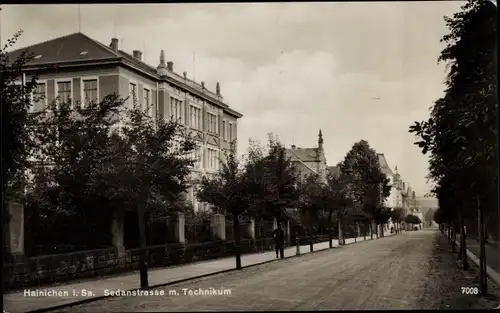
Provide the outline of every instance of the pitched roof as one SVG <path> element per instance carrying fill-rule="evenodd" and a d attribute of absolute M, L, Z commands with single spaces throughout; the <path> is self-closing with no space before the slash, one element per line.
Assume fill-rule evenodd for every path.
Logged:
<path fill-rule="evenodd" d="M 406 192 L 406 195 L 410 197 L 412 196 L 413 192 L 412 188 L 408 185 Z"/>
<path fill-rule="evenodd" d="M 148 64 L 121 50 L 115 51 L 108 46 L 97 41 L 80 32 L 77 32 L 33 45 L 15 50 L 8 53 L 10 60 L 16 60 L 23 52 L 32 53 L 36 58 L 26 64 L 32 66 L 68 62 L 75 62 L 105 60 L 121 60 L 137 68 L 158 79 L 160 78 L 155 67 Z M 223 107 L 225 111 L 238 117 L 242 117 L 242 114 L 230 108 L 227 104 L 223 102 L 221 96 L 205 88 L 200 84 L 194 81 L 184 77 L 174 72 L 168 72 L 167 77 L 180 84 L 190 87 L 200 94 L 205 95 Z"/>
<path fill-rule="evenodd" d="M 314 174 L 319 174 L 314 169 L 310 167 L 306 164 L 303 162 L 299 160 L 297 161 L 296 162 L 300 168 L 300 166 L 301 166 L 305 168 L 309 171 Z"/>
<path fill-rule="evenodd" d="M 26 64 L 30 65 L 77 61 L 100 60 L 118 58 L 121 56 L 109 47 L 94 40 L 82 33 L 78 32 L 46 41 L 33 45 L 15 50 L 7 54 L 12 61 L 16 59 L 23 53 L 32 53 L 35 58 Z"/>
<path fill-rule="evenodd" d="M 291 161 L 300 163 L 302 165 L 306 168 L 310 170 L 311 172 L 316 173 L 316 171 L 303 162 L 304 161 L 295 154 L 295 149 L 286 149 L 285 152 L 287 158 L 290 158 Z"/>
<path fill-rule="evenodd" d="M 381 168 L 382 173 L 383 173 L 387 176 L 393 176 L 394 174 L 388 164 L 383 153 L 378 153 L 377 155 L 380 168 Z"/>
<path fill-rule="evenodd" d="M 340 167 L 338 166 L 331 166 L 327 168 L 327 170 L 330 174 L 335 176 L 338 177 L 340 176 L 341 172 Z"/>
<path fill-rule="evenodd" d="M 304 162 L 318 162 L 320 161 L 318 157 L 318 149 L 316 148 L 294 148 L 292 149 L 286 149 L 287 153 L 292 154 L 299 159 Z"/>
<path fill-rule="evenodd" d="M 124 51 L 118 49 L 117 53 L 118 55 L 135 66 L 154 76 L 157 76 L 157 70 L 155 67 L 151 66 L 135 57 Z"/>

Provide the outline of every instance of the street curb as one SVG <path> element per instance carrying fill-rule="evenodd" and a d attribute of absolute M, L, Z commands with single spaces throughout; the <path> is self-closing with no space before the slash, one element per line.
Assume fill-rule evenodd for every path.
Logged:
<path fill-rule="evenodd" d="M 111 296 L 103 296 L 94 297 L 54 306 L 24 312 L 27 313 L 32 313 L 47 312 L 59 309 L 61 309 L 92 302 L 98 301 L 110 297 Z M 144 289 L 147 290 L 160 287 L 167 286 L 190 281 L 226 273 L 237 271 L 239 269 L 233 268 L 224 270 L 195 276 L 182 279 L 154 285 Z M 244 266 L 240 269 L 245 269 L 281 260 L 283 259 L 274 259 Z M 283 258 L 288 259 L 313 253 L 331 250 L 337 247 L 332 247 L 302 254 L 298 255 L 293 255 Z M 133 288 L 124 290 L 124 292 L 137 290 L 141 288 Z"/>
<path fill-rule="evenodd" d="M 486 272 L 488 277 L 498 286 L 500 286 L 500 274 L 487 265 L 486 266 Z M 466 253 L 469 259 L 473 261 L 477 266 L 480 266 L 480 263 L 479 258 L 468 249 L 466 249 Z M 460 245 L 460 244 L 458 240 L 454 241 L 459 247 Z"/>

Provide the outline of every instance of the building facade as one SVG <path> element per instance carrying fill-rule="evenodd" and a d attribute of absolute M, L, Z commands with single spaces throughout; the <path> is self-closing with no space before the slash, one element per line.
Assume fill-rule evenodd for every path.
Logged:
<path fill-rule="evenodd" d="M 242 115 L 229 107 L 224 101 L 219 83 L 215 84 L 215 91 L 210 91 L 204 82 L 198 83 L 188 78 L 186 73 L 179 75 L 174 70 L 174 63 L 170 61 L 166 62 L 164 51 L 159 52 L 159 63 L 157 67 L 153 67 L 142 61 L 142 51 L 135 50 L 130 54 L 118 49 L 118 39 L 112 38 L 109 46 L 96 41 L 81 33 L 75 33 L 13 51 L 8 56 L 13 61 L 23 53 L 30 53 L 35 57 L 26 66 L 26 77 L 38 72 L 38 84 L 34 94 L 34 99 L 41 99 L 33 104 L 33 111 L 45 110 L 48 104 L 57 98 L 63 101 L 70 100 L 73 105 L 84 105 L 90 101 L 99 101 L 109 94 L 116 93 L 129 100 L 127 104 L 130 108 L 137 105 L 149 112 L 154 119 L 175 119 L 182 125 L 185 132 L 192 134 L 199 144 L 194 154 L 197 161 L 192 170 L 192 178 L 194 183 L 204 175 L 210 175 L 219 169 L 224 150 L 231 148 L 236 149 L 237 141 L 238 120 Z M 195 199 L 196 187 L 192 187 L 188 192 L 187 197 L 193 204 L 195 210 L 206 206 Z"/>
<path fill-rule="evenodd" d="M 397 166 L 395 167 L 395 171 L 393 172 L 387 162 L 383 154 L 378 154 L 379 163 L 382 171 L 390 180 L 391 190 L 389 197 L 385 199 L 385 206 L 392 208 L 402 208 L 404 212 L 404 217 L 410 214 L 418 216 L 423 222 L 423 213 L 419 209 L 415 193 L 412 189 L 407 183 L 403 181 L 400 174 L 398 173 Z"/>
<path fill-rule="evenodd" d="M 301 178 L 305 178 L 309 175 L 314 174 L 320 175 L 320 176 L 326 183 L 327 171 L 327 165 L 326 158 L 324 152 L 322 131 L 320 129 L 318 136 L 318 146 L 315 148 L 299 148 L 292 144 L 291 149 L 286 149 L 286 156 L 294 163 L 296 167 L 299 172 Z"/>

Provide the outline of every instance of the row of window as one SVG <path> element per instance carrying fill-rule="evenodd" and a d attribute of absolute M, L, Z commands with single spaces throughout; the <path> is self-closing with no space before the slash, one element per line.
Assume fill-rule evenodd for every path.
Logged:
<path fill-rule="evenodd" d="M 182 124 L 185 124 L 184 117 L 184 112 L 182 104 L 182 101 L 176 98 L 171 97 L 170 100 L 170 113 L 171 119 L 178 122 Z"/>
<path fill-rule="evenodd" d="M 143 88 L 143 100 L 139 104 L 138 97 L 138 86 L 134 83 L 129 83 L 129 107 L 132 108 L 139 105 L 142 110 L 149 110 L 151 106 L 151 90 L 147 88 Z M 99 101 L 98 94 L 98 83 L 97 79 L 82 79 L 82 92 L 83 98 L 82 105 L 84 106 L 94 101 Z M 46 83 L 40 82 L 37 86 L 33 93 L 34 111 L 44 110 L 47 105 L 47 87 Z M 176 120 L 181 124 L 185 124 L 185 118 L 183 101 L 171 96 L 170 101 L 170 113 L 171 119 Z M 72 97 L 72 83 L 70 79 L 67 81 L 58 81 L 56 84 L 56 96 L 63 102 L 69 101 Z M 200 107 L 190 105 L 189 109 L 190 119 L 190 127 L 199 130 L 203 130 L 202 111 Z M 215 134 L 219 134 L 218 116 L 207 111 L 206 115 L 207 127 L 208 132 Z M 224 120 L 222 127 L 222 139 L 231 141 L 235 138 L 234 133 L 234 124 Z"/>
<path fill-rule="evenodd" d="M 180 100 L 174 97 L 170 97 L 170 116 L 172 120 L 175 120 L 182 124 L 185 124 L 185 119 L 183 101 Z M 189 126 L 194 129 L 201 130 L 203 129 L 202 112 L 201 108 L 193 105 L 189 105 L 189 111 L 190 119 Z M 219 129 L 218 116 L 212 113 L 208 112 L 206 114 L 207 129 L 208 133 L 219 134 Z M 234 124 L 224 120 L 222 127 L 222 139 L 230 141 L 234 139 Z"/>
<path fill-rule="evenodd" d="M 94 101 L 98 101 L 98 86 L 97 79 L 82 79 L 82 89 L 83 101 L 80 103 L 84 106 Z M 47 106 L 47 84 L 44 82 L 38 82 L 37 86 L 33 92 L 33 111 L 39 111 L 44 110 Z M 69 101 L 72 97 L 72 84 L 71 79 L 67 81 L 58 81 L 56 84 L 56 97 L 58 97 L 60 101 L 65 102 Z"/>
<path fill-rule="evenodd" d="M 231 141 L 235 139 L 234 134 L 234 124 L 229 122 L 226 122 L 224 119 L 223 123 L 222 132 L 222 137 L 224 140 Z"/>
<path fill-rule="evenodd" d="M 139 103 L 138 89 L 137 84 L 133 83 L 129 83 L 129 97 L 128 102 L 130 110 L 131 109 L 135 107 L 139 107 L 141 110 L 145 110 L 152 113 L 151 106 L 152 106 L 151 99 L 151 90 L 147 88 L 143 87 L 143 101 Z"/>
<path fill-rule="evenodd" d="M 193 129 L 201 130 L 203 129 L 202 122 L 202 112 L 201 108 L 191 105 L 190 108 L 190 127 L 195 128 Z"/>
<path fill-rule="evenodd" d="M 219 151 L 215 149 L 207 148 L 206 152 L 207 154 L 206 159 L 207 165 L 206 163 L 206 168 L 212 170 L 219 170 L 221 160 L 219 156 Z M 190 157 L 195 161 L 193 168 L 198 169 L 202 168 L 202 161 L 203 159 L 202 148 L 199 146 L 192 152 Z"/>

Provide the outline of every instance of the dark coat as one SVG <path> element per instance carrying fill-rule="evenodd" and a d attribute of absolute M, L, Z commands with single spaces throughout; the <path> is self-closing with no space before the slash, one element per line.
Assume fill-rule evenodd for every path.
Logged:
<path fill-rule="evenodd" d="M 279 228 L 273 231 L 273 235 L 275 242 L 278 246 L 278 244 L 280 245 L 284 243 L 284 240 L 285 238 L 283 229 Z"/>

